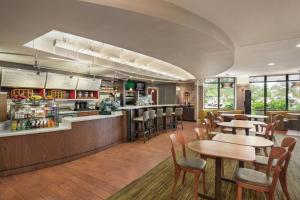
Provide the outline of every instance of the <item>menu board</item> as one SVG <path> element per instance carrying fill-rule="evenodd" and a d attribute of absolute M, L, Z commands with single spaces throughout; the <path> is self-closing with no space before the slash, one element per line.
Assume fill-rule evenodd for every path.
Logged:
<path fill-rule="evenodd" d="M 77 85 L 78 77 L 76 76 L 72 76 L 72 77 L 65 75 L 53 73 L 48 73 L 47 77 L 46 88 L 47 89 L 56 89 L 71 90 L 75 90 Z"/>
<path fill-rule="evenodd" d="M 100 89 L 101 83 L 101 79 L 95 79 L 89 78 L 79 77 L 78 81 L 77 90 L 83 90 L 94 91 L 98 91 Z"/>
<path fill-rule="evenodd" d="M 23 70 L 17 69 L 7 69 L 3 68 L 2 71 L 1 86 L 4 87 L 26 88 L 44 88 L 46 80 L 46 73 L 42 72 L 39 73 L 39 76 L 36 71 Z"/>

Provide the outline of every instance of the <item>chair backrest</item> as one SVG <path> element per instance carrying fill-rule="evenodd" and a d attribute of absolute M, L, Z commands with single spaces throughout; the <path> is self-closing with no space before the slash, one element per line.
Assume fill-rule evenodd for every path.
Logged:
<path fill-rule="evenodd" d="M 139 109 L 138 110 L 138 114 L 139 118 L 141 116 L 143 116 L 144 111 L 145 110 L 141 108 Z"/>
<path fill-rule="evenodd" d="M 273 174 L 272 186 L 270 186 L 274 189 L 275 189 L 279 176 L 283 166 L 283 164 L 285 160 L 287 155 L 287 151 L 285 148 L 281 147 L 272 147 L 269 155 L 267 168 L 266 170 L 266 174 L 269 175 L 271 174 L 272 166 L 274 160 L 276 159 L 277 161 Z"/>
<path fill-rule="evenodd" d="M 234 118 L 236 120 L 248 120 L 248 117 L 246 115 L 238 114 L 239 115 L 235 115 Z"/>
<path fill-rule="evenodd" d="M 154 110 L 150 110 L 149 113 L 149 119 L 153 120 L 154 118 L 155 120 L 155 115 L 156 111 Z"/>
<path fill-rule="evenodd" d="M 207 133 L 211 132 L 212 124 L 210 119 L 206 118 L 204 118 L 204 125 L 207 131 Z"/>
<path fill-rule="evenodd" d="M 166 116 L 172 116 L 173 108 L 171 107 L 167 107 L 166 110 Z"/>
<path fill-rule="evenodd" d="M 163 117 L 163 109 L 159 108 L 161 109 L 157 109 L 157 118 L 159 118 Z"/>
<path fill-rule="evenodd" d="M 264 134 L 264 138 L 267 139 L 272 139 L 271 136 L 272 138 L 272 133 L 271 133 L 274 128 L 274 124 L 273 123 L 269 123 L 266 127 Z"/>
<path fill-rule="evenodd" d="M 149 120 L 149 111 L 144 111 L 143 116 L 143 121 L 146 122 Z"/>
<path fill-rule="evenodd" d="M 287 149 L 288 151 L 284 164 L 283 169 L 284 171 L 288 171 L 287 170 L 289 163 L 292 153 L 293 150 L 296 144 L 297 140 L 295 138 L 291 137 L 286 137 L 282 140 L 281 147 L 282 147 Z"/>
<path fill-rule="evenodd" d="M 183 108 L 175 108 L 175 115 L 177 116 L 181 116 L 183 113 Z"/>
<path fill-rule="evenodd" d="M 205 128 L 196 128 L 194 129 L 195 131 L 197 140 L 205 140 L 207 135 L 207 129 Z"/>
<path fill-rule="evenodd" d="M 182 147 L 183 156 L 186 157 L 185 142 L 185 140 L 182 134 L 183 133 L 175 133 L 177 134 L 172 134 L 170 135 L 171 145 L 172 145 L 171 147 L 172 157 L 175 165 L 177 165 L 176 155 L 175 146 L 176 144 L 180 144 Z"/>

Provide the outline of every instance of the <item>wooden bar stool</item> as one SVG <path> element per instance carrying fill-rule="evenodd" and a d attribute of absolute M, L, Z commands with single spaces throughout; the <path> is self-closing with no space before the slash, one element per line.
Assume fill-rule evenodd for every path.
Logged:
<path fill-rule="evenodd" d="M 164 113 L 165 117 L 165 126 L 167 130 L 169 127 L 174 128 L 173 115 L 173 108 L 171 107 L 167 107 L 166 110 L 165 115 Z"/>
<path fill-rule="evenodd" d="M 186 145 L 185 140 L 182 134 L 180 133 L 176 133 L 178 134 L 171 134 L 170 137 L 172 146 L 171 149 L 173 159 L 175 167 L 175 180 L 174 185 L 172 191 L 172 196 L 174 196 L 178 180 L 182 171 L 183 171 L 183 175 L 182 184 L 184 184 L 184 183 L 186 172 L 193 173 L 194 175 L 194 199 L 197 200 L 198 198 L 198 188 L 200 175 L 203 174 L 202 176 L 203 180 L 203 189 L 204 193 L 206 193 L 205 182 L 205 173 L 206 161 L 202 159 L 196 158 L 187 158 L 186 154 L 185 143 Z M 177 160 L 176 158 L 176 154 L 175 145 L 177 144 L 181 145 L 183 154 L 183 157 Z"/>
<path fill-rule="evenodd" d="M 281 171 L 279 178 L 282 189 L 287 199 L 290 200 L 291 198 L 288 191 L 287 182 L 287 171 L 289 163 L 292 153 L 293 150 L 297 141 L 295 138 L 291 137 L 287 137 L 282 140 L 281 147 L 289 149 L 288 150 L 288 152 L 286 158 L 284 162 L 284 165 Z M 254 163 L 255 169 L 258 170 L 262 170 L 260 169 L 266 170 L 268 166 L 268 157 L 262 156 L 256 156 L 256 160 Z M 274 167 L 276 166 L 276 163 L 274 161 L 272 164 L 272 168 L 274 171 Z"/>
<path fill-rule="evenodd" d="M 235 178 L 237 186 L 237 192 L 236 199 L 238 200 L 242 200 L 242 190 L 243 188 L 247 189 L 251 189 L 256 191 L 259 192 L 264 192 L 268 196 L 267 200 L 274 200 L 274 195 L 279 176 L 283 166 L 283 162 L 285 161 L 287 155 L 287 151 L 285 148 L 279 147 L 273 147 L 270 152 L 270 155 L 268 159 L 268 165 L 267 163 L 266 173 L 261 172 L 251 169 L 244 168 L 240 168 L 236 171 Z M 274 161 L 277 164 L 274 164 L 274 172 L 272 176 L 271 174 L 271 169 Z"/>
<path fill-rule="evenodd" d="M 157 133 L 158 133 L 163 130 L 164 125 L 163 116 L 163 110 L 164 109 L 160 108 L 158 109 L 157 110 L 156 119 L 156 123 Z"/>
<path fill-rule="evenodd" d="M 182 131 L 183 129 L 183 122 L 182 117 L 183 113 L 183 109 L 182 107 L 180 108 L 175 108 L 174 118 L 174 122 L 176 129 L 179 123 L 181 126 Z"/>
<path fill-rule="evenodd" d="M 154 110 L 150 110 L 149 113 L 149 134 L 153 134 L 152 133 L 154 134 L 156 131 L 156 123 L 155 125 L 156 111 Z"/>
<path fill-rule="evenodd" d="M 146 136 L 148 136 L 148 140 L 150 136 L 149 131 L 149 111 L 144 111 L 143 114 L 143 116 L 137 117 L 132 120 L 136 123 L 137 123 L 138 127 L 139 125 L 141 126 L 141 130 L 137 129 L 136 130 L 136 135 L 139 136 L 142 134 L 143 136 L 144 144 L 146 141 Z"/>

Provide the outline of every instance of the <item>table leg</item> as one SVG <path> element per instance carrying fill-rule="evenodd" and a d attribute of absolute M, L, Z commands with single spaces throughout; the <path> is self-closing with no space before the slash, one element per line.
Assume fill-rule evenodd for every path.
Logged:
<path fill-rule="evenodd" d="M 247 127 L 245 130 L 247 136 L 249 136 L 249 129 Z"/>
<path fill-rule="evenodd" d="M 243 161 L 239 161 L 239 168 L 244 168 L 245 167 L 245 163 Z"/>
<path fill-rule="evenodd" d="M 221 198 L 221 189 L 222 185 L 221 168 L 221 158 L 218 158 L 218 156 L 215 160 L 215 198 L 216 200 L 220 200 Z"/>
<path fill-rule="evenodd" d="M 234 126 L 232 129 L 232 133 L 235 134 L 236 134 L 236 128 Z"/>

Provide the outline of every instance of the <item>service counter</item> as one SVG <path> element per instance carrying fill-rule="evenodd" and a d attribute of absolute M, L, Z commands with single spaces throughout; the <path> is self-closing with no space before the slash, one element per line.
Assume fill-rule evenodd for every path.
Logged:
<path fill-rule="evenodd" d="M 0 176 L 5 176 L 34 170 L 59 164 L 73 160 L 99 151 L 122 142 L 126 137 L 126 124 L 122 113 L 117 113 L 113 115 L 99 115 L 68 118 L 64 118 L 62 123 L 58 127 L 52 128 L 45 128 L 28 130 L 12 132 L 7 130 L 0 130 Z"/>

